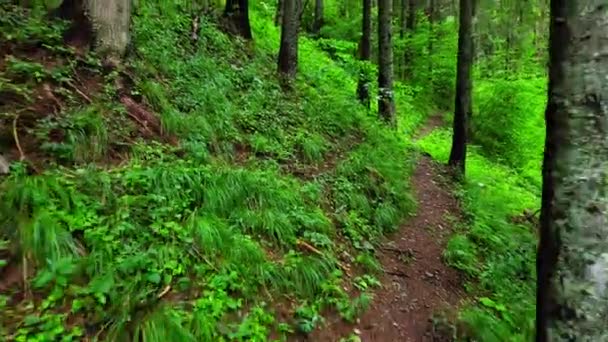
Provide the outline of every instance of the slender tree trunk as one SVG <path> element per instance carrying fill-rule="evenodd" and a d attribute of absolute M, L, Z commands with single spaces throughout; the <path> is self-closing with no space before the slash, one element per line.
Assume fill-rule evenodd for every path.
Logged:
<path fill-rule="evenodd" d="M 360 44 L 360 60 L 368 63 L 371 59 L 371 16 L 372 0 L 363 0 L 362 36 Z M 366 68 L 361 68 L 359 77 L 357 93 L 360 101 L 363 104 L 368 108 L 370 108 L 370 78 Z"/>
<path fill-rule="evenodd" d="M 411 32 L 415 29 L 416 23 L 416 0 L 409 0 L 408 13 L 407 23 L 406 26 L 407 30 Z"/>
<path fill-rule="evenodd" d="M 393 70 L 392 33 L 392 24 L 391 20 L 392 0 L 378 0 L 379 42 L 379 76 L 378 80 L 379 88 L 379 97 L 378 101 L 379 115 L 381 119 L 392 126 L 396 126 L 396 120 L 394 99 L 392 86 Z"/>
<path fill-rule="evenodd" d="M 413 36 L 416 23 L 416 0 L 408 0 L 408 6 L 406 22 L 406 28 L 408 36 L 411 37 Z M 410 42 L 405 48 L 404 59 L 404 79 L 412 79 L 414 70 L 413 63 L 413 49 Z"/>
<path fill-rule="evenodd" d="M 315 3 L 314 21 L 313 26 L 313 33 L 317 35 L 319 34 L 321 29 L 324 24 L 324 4 L 323 0 L 316 0 Z"/>
<path fill-rule="evenodd" d="M 252 36 L 249 18 L 248 0 L 227 0 L 225 8 L 224 15 L 228 20 L 230 26 L 229 29 L 234 33 L 248 40 L 252 39 Z"/>
<path fill-rule="evenodd" d="M 407 12 L 408 6 L 408 1 L 410 0 L 401 0 L 400 17 L 400 38 L 404 40 L 405 36 L 408 26 L 407 28 L 408 22 L 408 10 Z"/>
<path fill-rule="evenodd" d="M 278 60 L 278 70 L 281 74 L 289 79 L 293 79 L 297 73 L 298 57 L 298 42 L 299 20 L 299 12 L 301 0 L 283 0 L 283 10 L 280 48 Z"/>
<path fill-rule="evenodd" d="M 433 64 L 433 60 L 434 46 L 433 48 L 434 36 L 435 4 L 435 0 L 429 0 L 429 13 L 428 17 L 429 23 L 429 38 L 428 43 L 429 61 L 428 65 L 429 71 L 429 75 L 431 78 L 431 88 L 432 86 L 433 77 L 432 79 Z"/>
<path fill-rule="evenodd" d="M 606 341 L 608 337 L 606 326 L 608 315 L 608 194 L 607 190 L 608 166 L 608 57 L 606 51 L 608 36 L 608 13 L 604 0 L 551 0 L 549 96 L 546 112 L 546 139 L 544 164 L 540 238 L 537 262 L 537 341 Z"/>
<path fill-rule="evenodd" d="M 85 5 L 95 33 L 95 49 L 109 61 L 113 64 L 118 64 L 125 52 L 130 40 L 131 1 L 132 0 L 85 0 Z"/>
<path fill-rule="evenodd" d="M 468 127 L 468 122 L 472 112 L 472 106 L 471 95 L 472 87 L 471 72 L 473 51 L 472 38 L 473 0 L 460 0 L 459 31 L 458 46 L 455 106 L 452 147 L 448 163 L 454 170 L 459 177 L 464 177 L 465 173 L 466 151 Z"/>

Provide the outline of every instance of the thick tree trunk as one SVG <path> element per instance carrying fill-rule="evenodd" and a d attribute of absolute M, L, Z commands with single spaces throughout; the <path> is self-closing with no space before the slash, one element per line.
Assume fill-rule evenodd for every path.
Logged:
<path fill-rule="evenodd" d="M 448 164 L 455 169 L 454 170 L 458 176 L 464 177 L 465 173 L 466 151 L 468 126 L 468 122 L 472 112 L 472 106 L 471 95 L 472 87 L 471 72 L 473 51 L 472 38 L 473 0 L 460 0 L 459 29 L 457 67 L 456 92 L 455 97 L 455 108 L 453 126 L 453 138 L 451 151 Z"/>
<path fill-rule="evenodd" d="M 238 35 L 248 40 L 252 39 L 252 36 L 249 18 L 248 0 L 227 0 L 224 13 L 225 18 L 228 20 L 229 30 Z"/>
<path fill-rule="evenodd" d="M 360 44 L 360 60 L 369 62 L 371 58 L 371 16 L 372 0 L 363 0 L 362 36 Z M 357 93 L 360 101 L 363 104 L 368 108 L 370 107 L 370 81 L 369 76 L 366 70 L 362 69 L 359 76 Z"/>
<path fill-rule="evenodd" d="M 294 78 L 297 72 L 298 58 L 298 41 L 299 19 L 299 12 L 301 5 L 301 0 L 283 0 L 283 8 L 282 23 L 280 47 L 278 62 L 278 69 L 281 74 L 289 79 Z"/>
<path fill-rule="evenodd" d="M 607 188 L 608 166 L 608 54 L 606 49 L 608 40 L 608 13 L 605 0 L 551 0 L 549 96 L 546 112 L 546 139 L 544 164 L 540 238 L 537 262 L 537 341 L 606 341 L 608 337 L 606 326 L 608 319 L 608 196 Z"/>
<path fill-rule="evenodd" d="M 379 88 L 379 97 L 378 101 L 379 115 L 381 119 L 392 126 L 396 126 L 396 120 L 394 100 L 392 85 L 393 71 L 392 32 L 392 24 L 391 20 L 392 0 L 378 0 L 379 42 L 379 76 L 378 80 Z"/>
<path fill-rule="evenodd" d="M 324 24 L 324 4 L 323 0 L 316 0 L 315 5 L 314 19 L 313 26 L 313 33 L 317 35 L 319 34 L 321 29 Z"/>
<path fill-rule="evenodd" d="M 85 6 L 95 34 L 95 49 L 103 56 L 116 64 L 122 58 L 130 41 L 131 0 L 85 0 Z"/>

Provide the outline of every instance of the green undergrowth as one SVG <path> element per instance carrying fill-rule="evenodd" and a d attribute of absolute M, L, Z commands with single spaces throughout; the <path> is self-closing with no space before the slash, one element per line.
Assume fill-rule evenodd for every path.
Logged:
<path fill-rule="evenodd" d="M 255 5 L 251 14 L 255 43 L 249 44 L 221 33 L 212 18 L 202 18 L 198 43 L 190 40 L 192 16 L 181 4 L 138 3 L 133 26 L 134 49 L 122 71 L 105 72 L 92 53 L 76 58 L 73 49 L 59 49 L 63 26 L 5 6 L 1 23 L 24 36 L 11 36 L 11 44 L 33 46 L 61 61 L 78 61 L 63 74 L 48 74 L 27 60 L 27 53 L 15 48 L 5 58 L 20 58 L 22 65 L 1 69 L 2 91 L 27 94 L 49 83 L 61 104 L 51 116 L 25 110 L 36 98 L 26 96 L 2 108 L 4 122 L 11 122 L 16 112 L 22 110 L 22 139 L 30 140 L 28 155 L 37 166 L 33 171 L 28 161 L 12 163 L 10 175 L 0 182 L 0 271 L 27 275 L 26 283 L 16 281 L 0 293 L 2 337 L 19 341 L 80 340 L 84 338 L 125 341 L 250 341 L 283 340 L 292 333 L 308 333 L 323 323 L 322 313 L 334 310 L 351 322 L 369 303 L 378 265 L 373 256 L 375 243 L 383 234 L 393 231 L 414 208 L 408 181 L 414 160 L 414 149 L 395 132 L 377 123 L 376 116 L 355 102 L 356 74 L 321 50 L 314 40 L 302 37 L 299 77 L 289 92 L 282 89 L 274 71 L 280 33 L 272 23 L 273 8 Z M 118 101 L 126 96 L 160 119 L 160 131 L 151 136 Z M 413 95 L 406 89 L 398 93 L 398 102 L 414 114 L 406 126 L 412 129 L 422 121 L 424 110 L 410 104 Z M 91 104 L 73 91 L 83 78 L 96 81 L 96 87 L 86 88 Z M 12 133 L 3 131 L 0 147 L 4 152 L 13 149 Z M 19 78 L 15 75 L 37 75 L 30 70 L 41 72 L 40 78 Z M 362 272 L 345 276 L 345 265 Z"/>
<path fill-rule="evenodd" d="M 481 80 L 475 84 L 474 103 L 476 107 L 474 111 L 475 117 L 472 121 L 472 140 L 481 146 L 484 154 L 495 161 L 509 166 L 518 171 L 524 180 L 528 181 L 534 189 L 540 187 L 540 178 L 538 172 L 541 165 L 545 137 L 544 122 L 544 111 L 546 104 L 546 77 L 533 77 L 535 78 L 503 79 L 498 78 Z"/>
<path fill-rule="evenodd" d="M 463 337 L 481 341 L 518 341 L 531 340 L 534 332 L 535 290 L 536 227 L 517 220 L 525 210 L 535 211 L 540 205 L 540 189 L 532 189 L 527 181 L 522 178 L 519 172 L 485 157 L 480 147 L 470 145 L 467 157 L 466 182 L 457 192 L 463 206 L 465 217 L 448 244 L 443 257 L 449 264 L 463 272 L 468 277 L 467 288 L 472 296 L 471 301 L 462 308 L 459 317 L 464 323 L 460 332 Z M 451 131 L 445 128 L 436 130 L 419 142 L 422 149 L 441 162 L 446 162 L 450 153 Z"/>

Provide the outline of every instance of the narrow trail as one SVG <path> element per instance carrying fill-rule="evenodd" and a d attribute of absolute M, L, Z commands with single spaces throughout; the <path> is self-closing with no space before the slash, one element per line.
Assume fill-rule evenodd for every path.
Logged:
<path fill-rule="evenodd" d="M 319 341 L 336 342 L 353 331 L 360 336 L 362 342 L 421 341 L 446 341 L 445 337 L 433 334 L 431 319 L 434 313 L 455 308 L 464 295 L 460 276 L 458 272 L 444 264 L 442 260 L 442 253 L 452 230 L 453 219 L 458 217 L 460 212 L 458 202 L 447 188 L 446 183 L 442 181 L 440 167 L 427 156 L 421 156 L 412 178 L 412 186 L 418 202 L 418 212 L 381 246 L 378 256 L 385 272 L 382 281 L 382 288 L 376 291 L 373 304 L 354 326 L 334 322 L 314 336 L 309 337 L 308 341 Z M 424 136 L 441 124 L 441 118 L 434 115 L 420 131 L 419 136 Z"/>

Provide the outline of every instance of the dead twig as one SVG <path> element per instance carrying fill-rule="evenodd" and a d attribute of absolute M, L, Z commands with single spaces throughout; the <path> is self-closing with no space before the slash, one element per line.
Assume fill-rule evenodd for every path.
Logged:
<path fill-rule="evenodd" d="M 171 287 L 172 286 L 168 285 L 157 295 L 157 299 L 161 299 L 163 297 L 168 293 L 170 292 L 171 288 Z"/>
<path fill-rule="evenodd" d="M 409 275 L 403 272 L 397 271 L 385 271 L 384 273 L 391 275 L 400 277 L 409 278 Z"/>
<path fill-rule="evenodd" d="M 20 143 L 17 129 L 17 125 L 19 116 L 19 114 L 16 114 L 13 120 L 13 136 L 15 143 L 20 155 L 20 161 L 24 161 L 26 158 L 23 150 Z"/>
<path fill-rule="evenodd" d="M 301 240 L 297 240 L 296 243 L 299 246 L 311 252 L 320 256 L 324 256 L 324 253 L 319 250 L 305 241 Z M 345 272 L 347 276 L 350 276 L 350 268 L 343 264 L 338 261 L 337 262 L 338 266 Z"/>
<path fill-rule="evenodd" d="M 67 81 L 66 84 L 67 84 L 77 93 L 90 104 L 93 102 L 91 98 L 83 92 L 75 85 L 70 81 Z"/>
<path fill-rule="evenodd" d="M 411 249 L 405 250 L 393 247 L 381 247 L 382 250 L 396 253 L 401 254 L 405 254 L 409 256 L 411 256 L 414 254 L 412 250 Z"/>

